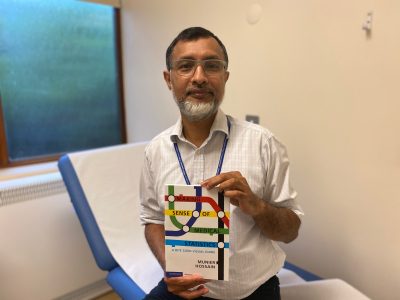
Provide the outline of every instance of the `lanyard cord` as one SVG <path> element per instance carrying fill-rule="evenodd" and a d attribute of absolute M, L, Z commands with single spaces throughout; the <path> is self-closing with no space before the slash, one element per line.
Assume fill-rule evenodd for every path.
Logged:
<path fill-rule="evenodd" d="M 177 142 L 174 142 L 174 146 L 178 161 L 183 175 L 185 180 L 186 184 L 189 185 L 191 184 L 184 165 L 179 148 Z M 220 158 L 217 170 L 216 175 L 219 175 L 221 172 L 225 154 L 226 149 L 228 141 L 228 135 L 225 135 L 224 141 L 223 144 L 221 151 Z M 230 133 L 231 124 L 227 116 L 228 133 Z"/>

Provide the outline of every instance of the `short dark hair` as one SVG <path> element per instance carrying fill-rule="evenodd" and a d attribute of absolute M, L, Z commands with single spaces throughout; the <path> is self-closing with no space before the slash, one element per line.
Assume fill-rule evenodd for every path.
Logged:
<path fill-rule="evenodd" d="M 221 40 L 214 34 L 210 31 L 204 28 L 200 27 L 192 27 L 185 29 L 179 33 L 171 43 L 167 49 L 166 54 L 166 64 L 168 71 L 171 70 L 172 64 L 171 59 L 172 53 L 176 45 L 180 41 L 195 41 L 201 38 L 213 38 L 217 41 L 223 52 L 224 58 L 228 66 L 228 55 L 225 47 Z"/>

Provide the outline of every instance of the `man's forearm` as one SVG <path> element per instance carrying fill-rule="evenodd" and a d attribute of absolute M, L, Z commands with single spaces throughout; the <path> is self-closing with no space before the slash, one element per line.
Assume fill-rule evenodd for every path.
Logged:
<path fill-rule="evenodd" d="M 272 240 L 288 243 L 292 241 L 297 237 L 301 222 L 299 217 L 291 210 L 287 208 L 281 207 L 275 207 L 265 202 L 260 199 L 261 203 L 260 208 L 255 216 L 253 214 L 253 218 L 261 230 L 266 236 Z"/>
<path fill-rule="evenodd" d="M 145 237 L 150 248 L 156 258 L 163 269 L 164 271 L 165 269 L 165 230 L 164 225 L 154 224 L 146 224 L 145 227 Z"/>

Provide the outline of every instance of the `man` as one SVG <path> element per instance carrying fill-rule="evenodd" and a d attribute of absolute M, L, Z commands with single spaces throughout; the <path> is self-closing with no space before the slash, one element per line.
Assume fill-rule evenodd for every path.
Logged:
<path fill-rule="evenodd" d="M 227 52 L 221 41 L 212 33 L 204 28 L 194 27 L 184 30 L 176 37 L 167 50 L 166 57 L 167 69 L 164 73 L 164 78 L 179 108 L 181 117 L 175 125 L 154 138 L 146 148 L 141 183 L 141 220 L 145 227 L 145 235 L 150 248 L 165 271 L 164 238 L 164 202 L 165 184 L 199 184 L 208 189 L 218 187 L 231 201 L 230 238 L 230 268 L 229 281 L 207 281 L 197 274 L 165 279 L 144 299 L 280 299 L 278 278 L 274 275 L 281 269 L 286 256 L 275 241 L 291 242 L 297 237 L 300 224 L 301 209 L 295 201 L 295 192 L 289 185 L 289 163 L 284 146 L 267 130 L 257 125 L 235 119 L 224 114 L 219 108 L 224 95 L 225 85 L 229 77 Z"/>

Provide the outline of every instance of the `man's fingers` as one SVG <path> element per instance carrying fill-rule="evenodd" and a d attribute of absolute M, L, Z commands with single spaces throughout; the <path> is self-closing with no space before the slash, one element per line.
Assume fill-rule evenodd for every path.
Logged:
<path fill-rule="evenodd" d="M 173 293 L 179 293 L 190 289 L 202 284 L 206 283 L 206 281 L 202 276 L 194 274 L 195 275 L 188 275 L 177 277 L 165 277 L 164 280 L 168 287 L 168 290 Z"/>
<path fill-rule="evenodd" d="M 227 172 L 210 178 L 206 180 L 201 184 L 208 189 L 218 186 L 219 190 L 224 192 L 224 195 L 228 198 L 230 198 L 231 204 L 239 207 L 245 213 L 252 216 L 256 213 L 260 205 L 259 200 L 256 196 L 252 191 L 245 177 L 244 178 L 240 172 Z"/>
<path fill-rule="evenodd" d="M 208 293 L 209 290 L 203 285 L 201 285 L 196 288 L 192 290 L 188 290 L 178 293 L 177 295 L 185 299 L 194 299 L 199 297 L 207 293 Z"/>
<path fill-rule="evenodd" d="M 190 274 L 192 275 L 188 275 L 173 277 L 164 277 L 164 281 L 167 283 L 171 283 L 180 285 L 182 284 L 193 283 L 198 282 L 198 284 L 204 283 L 207 281 L 199 274 Z"/>
<path fill-rule="evenodd" d="M 202 182 L 201 185 L 206 188 L 209 189 L 213 188 L 217 186 L 223 182 L 228 180 L 232 178 L 237 178 L 242 177 L 241 173 L 236 171 L 234 171 L 232 172 L 222 173 L 213 177 L 210 178 Z"/>
<path fill-rule="evenodd" d="M 239 187 L 238 188 L 239 183 L 237 179 L 235 178 L 231 178 L 222 182 L 218 187 L 220 191 L 224 191 L 238 189 Z"/>
<path fill-rule="evenodd" d="M 230 203 L 235 206 L 239 206 L 239 201 L 236 199 L 230 198 Z"/>
<path fill-rule="evenodd" d="M 245 200 L 246 198 L 246 194 L 243 192 L 237 190 L 234 190 L 230 191 L 224 191 L 224 193 L 225 197 L 229 198 L 238 202 L 238 201 Z M 232 201 L 230 202 L 235 205 Z"/>
<path fill-rule="evenodd" d="M 222 177 L 220 173 L 220 175 L 218 175 L 203 181 L 201 184 L 204 187 L 208 189 L 211 189 L 217 186 L 222 182 L 225 180 L 223 176 Z"/>
<path fill-rule="evenodd" d="M 246 193 L 250 192 L 250 188 L 247 183 L 246 179 L 243 177 L 239 178 L 231 178 L 223 182 L 218 186 L 220 191 L 224 191 L 225 193 L 228 191 L 236 191 Z"/>

